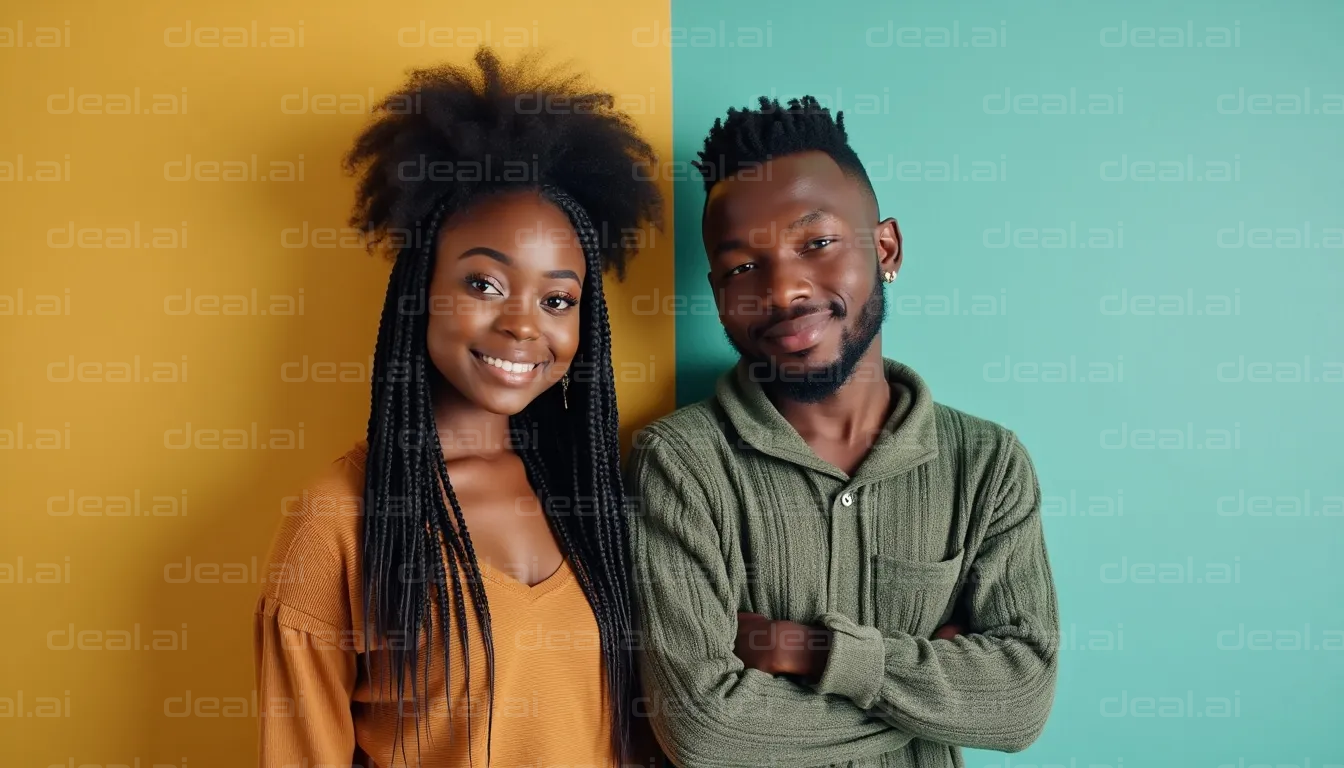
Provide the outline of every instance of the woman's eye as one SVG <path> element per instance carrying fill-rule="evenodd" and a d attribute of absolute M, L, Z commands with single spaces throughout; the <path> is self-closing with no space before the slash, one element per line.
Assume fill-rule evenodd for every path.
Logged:
<path fill-rule="evenodd" d="M 543 300 L 544 305 L 553 310 L 561 311 L 572 308 L 577 305 L 577 301 L 573 297 L 562 295 L 553 295 Z"/>
<path fill-rule="evenodd" d="M 755 268 L 756 265 L 752 262 L 747 262 L 730 269 L 725 275 L 725 277 L 732 277 L 738 275 Z"/>
<path fill-rule="evenodd" d="M 483 294 L 490 295 L 496 295 L 503 296 L 502 292 L 491 282 L 483 277 L 475 276 L 471 276 L 466 279 L 467 285 L 473 289 Z"/>

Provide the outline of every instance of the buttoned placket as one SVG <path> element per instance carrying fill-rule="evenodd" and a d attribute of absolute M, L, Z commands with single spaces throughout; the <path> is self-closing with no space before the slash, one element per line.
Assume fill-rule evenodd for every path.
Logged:
<path fill-rule="evenodd" d="M 848 613 L 841 598 L 842 594 L 857 594 L 855 585 L 841 584 L 842 565 L 847 557 L 851 555 L 857 534 L 857 518 L 860 508 L 858 487 L 846 483 L 834 497 L 830 518 L 829 562 L 826 595 L 826 611 Z"/>
<path fill-rule="evenodd" d="M 874 614 L 872 591 L 873 576 L 871 559 L 877 539 L 877 520 L 883 512 L 864 508 L 865 502 L 886 494 L 861 492 L 870 485 L 883 484 L 928 462 L 938 456 L 938 440 L 934 417 L 934 402 L 916 373 L 896 362 L 884 359 L 884 372 L 889 382 L 904 382 L 883 433 L 852 476 L 820 458 L 774 406 L 741 363 L 717 381 L 716 398 L 741 439 L 757 451 L 797 466 L 800 471 L 819 474 L 818 483 L 832 497 L 822 525 L 830 532 L 825 549 L 829 562 L 823 566 L 826 575 L 821 598 L 825 611 L 843 614 L 858 622 L 871 621 Z"/>

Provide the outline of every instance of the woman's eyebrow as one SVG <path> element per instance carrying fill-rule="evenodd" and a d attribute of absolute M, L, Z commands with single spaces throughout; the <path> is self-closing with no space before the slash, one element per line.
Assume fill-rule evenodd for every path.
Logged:
<path fill-rule="evenodd" d="M 458 259 L 462 259 L 474 255 L 483 255 L 507 266 L 514 266 L 513 258 L 499 251 L 488 247 L 480 246 L 471 248 L 463 252 Z M 545 277 L 551 279 L 571 279 L 576 282 L 583 283 L 574 270 L 552 270 L 544 273 Z"/>
<path fill-rule="evenodd" d="M 480 246 L 471 248 L 465 251 L 459 256 L 459 260 L 474 255 L 483 255 L 507 266 L 513 266 L 513 260 L 507 255 L 492 248 Z"/>

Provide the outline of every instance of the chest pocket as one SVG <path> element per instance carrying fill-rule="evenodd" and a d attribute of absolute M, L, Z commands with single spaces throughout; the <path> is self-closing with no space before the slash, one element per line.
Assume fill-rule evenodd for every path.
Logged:
<path fill-rule="evenodd" d="M 953 611 L 964 552 L 949 559 L 935 562 L 917 561 L 885 555 L 875 556 L 873 596 L 878 629 L 888 632 L 901 632 L 918 637 L 931 638 L 936 629 L 949 619 Z"/>

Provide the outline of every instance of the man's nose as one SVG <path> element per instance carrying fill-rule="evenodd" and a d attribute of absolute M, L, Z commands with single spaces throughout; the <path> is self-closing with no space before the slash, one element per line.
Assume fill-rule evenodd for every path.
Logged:
<path fill-rule="evenodd" d="M 780 308 L 787 310 L 795 304 L 809 299 L 812 294 L 812 287 L 811 273 L 800 257 L 777 260 L 769 269 L 768 276 L 766 304 L 768 308 Z"/>

